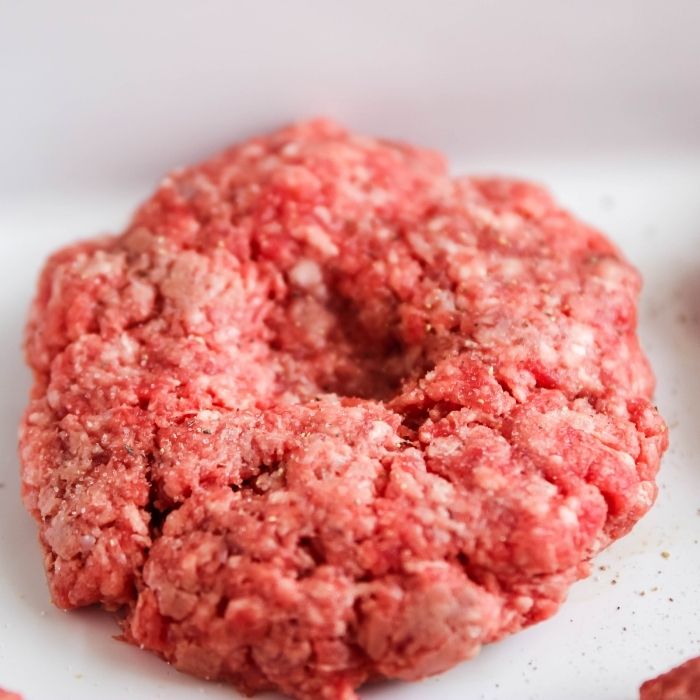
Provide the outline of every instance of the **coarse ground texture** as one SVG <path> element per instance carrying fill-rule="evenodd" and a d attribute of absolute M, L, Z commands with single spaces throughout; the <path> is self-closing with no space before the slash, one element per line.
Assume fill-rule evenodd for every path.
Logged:
<path fill-rule="evenodd" d="M 74 245 L 52 256 L 41 277 L 26 336 L 26 353 L 36 381 L 20 434 L 25 504 L 39 521 L 51 594 L 62 609 L 95 604 L 122 610 L 124 637 L 193 674 L 230 682 L 247 692 L 276 688 L 300 699 L 350 700 L 364 680 L 379 678 L 415 679 L 438 673 L 477 653 L 480 647 L 553 614 L 595 553 L 628 531 L 655 501 L 654 479 L 668 434 L 652 403 L 653 377 L 635 334 L 639 276 L 608 240 L 558 207 L 542 188 L 506 179 L 451 178 L 441 157 L 431 152 L 353 135 L 326 121 L 311 121 L 241 144 L 202 164 L 170 175 L 136 214 L 124 234 Z"/>
<path fill-rule="evenodd" d="M 687 661 L 687 662 L 667 672 L 652 680 L 647 681 L 640 687 L 640 700 L 700 700 L 700 657 Z"/>

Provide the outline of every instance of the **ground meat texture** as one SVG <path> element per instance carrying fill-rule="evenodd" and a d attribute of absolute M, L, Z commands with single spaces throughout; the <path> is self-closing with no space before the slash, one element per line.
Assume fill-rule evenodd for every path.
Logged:
<path fill-rule="evenodd" d="M 700 657 L 688 661 L 652 680 L 647 681 L 640 687 L 640 700 L 698 700 L 700 696 Z"/>
<path fill-rule="evenodd" d="M 639 276 L 607 239 L 560 208 L 537 186 L 507 179 L 451 178 L 440 155 L 410 147 L 353 135 L 332 123 L 312 120 L 233 147 L 210 160 L 167 177 L 122 234 L 71 246 L 48 260 L 28 324 L 25 349 L 36 380 L 21 431 L 24 501 L 39 525 L 52 597 L 62 609 L 94 604 L 123 611 L 124 636 L 191 674 L 230 682 L 247 692 L 275 688 L 299 699 L 352 700 L 360 683 L 377 678 L 414 679 L 440 672 L 477 653 L 479 647 L 552 615 L 594 555 L 633 526 L 655 501 L 654 477 L 668 441 L 665 425 L 650 402 L 654 380 L 635 333 Z"/>

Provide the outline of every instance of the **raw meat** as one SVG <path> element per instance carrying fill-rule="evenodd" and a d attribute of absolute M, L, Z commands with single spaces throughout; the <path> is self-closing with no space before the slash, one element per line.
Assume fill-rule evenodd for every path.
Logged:
<path fill-rule="evenodd" d="M 700 657 L 690 660 L 652 680 L 647 681 L 640 687 L 640 700 L 700 700 Z"/>
<path fill-rule="evenodd" d="M 63 609 L 96 604 L 125 611 L 124 636 L 191 674 L 230 682 L 249 693 L 274 687 L 297 698 L 352 699 L 356 687 L 371 678 L 416 679 L 448 669 L 489 643 L 552 615 L 597 552 L 629 531 L 656 499 L 654 478 L 667 443 L 666 427 L 651 402 L 654 380 L 635 333 L 639 276 L 605 237 L 563 210 L 538 186 L 508 179 L 451 178 L 439 154 L 350 134 L 333 123 L 311 120 L 240 144 L 202 164 L 169 175 L 121 235 L 80 243 L 54 254 L 43 272 L 28 326 L 26 352 L 36 380 L 20 434 L 25 504 L 39 522 L 52 598 Z"/>

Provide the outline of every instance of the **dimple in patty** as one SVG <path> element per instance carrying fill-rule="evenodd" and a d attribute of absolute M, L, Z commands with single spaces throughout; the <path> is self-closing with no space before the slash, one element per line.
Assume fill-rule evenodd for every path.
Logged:
<path fill-rule="evenodd" d="M 654 502 L 654 476 L 667 442 L 665 425 L 650 402 L 654 381 L 635 334 L 639 276 L 603 236 L 559 208 L 539 186 L 503 179 L 451 178 L 436 153 L 353 135 L 328 122 L 314 120 L 252 140 L 165 179 L 121 235 L 71 246 L 52 257 L 43 272 L 27 329 L 27 355 L 36 380 L 21 436 L 25 504 L 39 521 L 52 595 L 61 608 L 95 604 L 125 609 L 124 636 L 193 674 L 229 681 L 249 692 L 273 687 L 299 698 L 353 698 L 356 686 L 375 677 L 413 679 L 441 671 L 476 653 L 480 646 L 551 615 L 597 551 L 627 532 Z"/>

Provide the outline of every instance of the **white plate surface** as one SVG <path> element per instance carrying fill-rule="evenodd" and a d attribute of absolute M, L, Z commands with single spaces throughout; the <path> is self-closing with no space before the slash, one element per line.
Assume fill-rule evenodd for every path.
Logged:
<path fill-rule="evenodd" d="M 442 26 L 461 25 L 443 42 L 419 3 L 380 3 L 379 28 L 373 24 L 370 3 L 359 3 L 354 16 L 304 3 L 296 19 L 326 29 L 329 52 L 336 39 L 354 57 L 360 74 L 350 73 L 348 56 L 329 54 L 331 66 L 314 84 L 310 48 L 297 48 L 276 30 L 277 52 L 262 59 L 261 79 L 270 89 L 252 88 L 238 68 L 215 71 L 216 51 L 206 41 L 194 52 L 185 39 L 197 40 L 191 24 L 207 24 L 193 3 L 153 3 L 147 19 L 152 33 L 130 33 L 130 21 L 146 3 L 124 3 L 91 26 L 84 17 L 88 3 L 29 3 L 0 17 L 0 78 L 22 102 L 12 105 L 0 137 L 0 153 L 11 156 L 0 170 L 0 372 L 2 392 L 0 412 L 0 686 L 23 691 L 27 700 L 223 699 L 237 697 L 230 689 L 183 676 L 156 658 L 111 639 L 118 629 L 108 615 L 95 610 L 65 614 L 54 609 L 48 600 L 34 524 L 19 503 L 16 427 L 30 386 L 19 347 L 23 321 L 41 262 L 50 251 L 77 238 L 119 228 L 162 171 L 182 160 L 201 156 L 232 139 L 291 118 L 326 110 L 355 127 L 441 147 L 451 157 L 455 171 L 515 174 L 544 182 L 570 210 L 606 231 L 641 270 L 646 281 L 640 308 L 640 331 L 658 378 L 657 401 L 671 428 L 671 447 L 661 467 L 659 502 L 634 531 L 598 559 L 595 576 L 574 586 L 568 601 L 555 618 L 483 650 L 479 657 L 441 676 L 415 684 L 379 684 L 361 692 L 369 700 L 423 700 L 427 695 L 446 700 L 634 700 L 640 682 L 700 651 L 700 246 L 700 85 L 693 85 L 700 61 L 693 27 L 700 21 L 697 3 L 601 3 L 589 18 L 588 3 L 509 3 L 511 21 L 500 34 L 493 28 L 494 10 L 486 3 L 444 4 Z M 211 4 L 230 19 L 225 31 L 215 22 L 219 41 L 230 35 L 250 48 L 263 40 L 263 23 L 248 3 Z M 403 60 L 385 60 L 376 71 L 358 45 L 359 39 L 376 59 L 381 33 L 401 6 L 410 10 L 396 44 Z M 496 52 L 501 40 L 521 64 L 514 79 L 497 59 L 490 81 L 477 72 L 453 67 Z M 201 101 L 167 126 L 174 104 L 173 64 L 181 74 L 188 62 L 195 66 L 183 75 L 201 79 L 189 88 Z M 570 69 L 569 101 L 550 109 L 522 97 L 527 94 L 549 95 L 542 73 L 562 89 L 555 52 Z M 217 113 L 215 97 L 225 77 L 247 98 L 239 111 L 230 95 Z M 126 78 L 97 93 L 91 78 L 117 69 L 123 59 Z M 440 117 L 430 117 L 406 71 L 428 92 Z M 177 7 L 178 16 L 167 32 L 157 18 L 168 7 Z M 516 30 L 526 4 L 537 16 L 526 27 L 525 39 Z M 357 106 L 361 94 L 385 98 L 384 108 L 372 100 L 373 112 Z M 288 26 L 295 26 L 288 6 L 266 2 L 265 12 L 287 12 Z M 59 90 L 53 79 L 69 69 L 79 71 Z M 139 122 L 139 101 L 146 93 L 166 106 L 145 105 Z M 172 64 L 146 45 L 148 39 L 172 54 Z M 517 108 L 523 108 L 521 126 L 509 130 L 505 112 L 517 124 Z M 586 38 L 598 41 L 586 67 Z M 285 88 L 272 69 L 282 62 Z M 590 121 L 581 117 L 581 109 L 591 101 Z M 123 36 L 114 40 L 106 25 L 115 26 Z M 331 81 L 333 64 L 345 85 Z M 566 35 L 567 16 L 579 29 Z M 614 91 L 626 75 L 628 91 Z M 213 85 L 200 84 L 210 68 Z M 563 5 L 573 8 L 568 15 L 556 14 Z M 544 50 L 530 43 L 548 40 Z M 463 47 L 460 36 L 474 40 Z"/>

